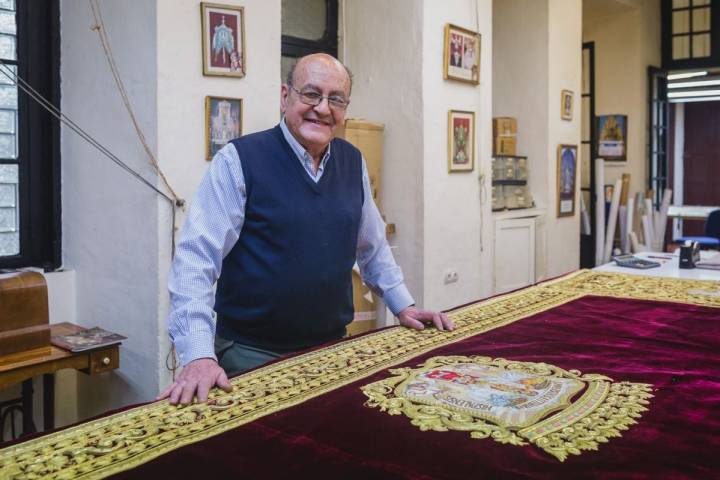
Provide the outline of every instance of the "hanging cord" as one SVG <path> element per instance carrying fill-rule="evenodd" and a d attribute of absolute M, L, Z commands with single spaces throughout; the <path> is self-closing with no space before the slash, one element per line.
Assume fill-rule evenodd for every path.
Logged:
<path fill-rule="evenodd" d="M 153 190 L 159 195 L 174 205 L 175 201 L 164 193 L 122 161 L 88 133 L 84 130 L 65 114 L 64 114 L 11 69 L 11 68 L 0 59 L 0 73 L 6 77 L 16 86 L 63 124 L 69 128 L 97 149 L 115 163 L 138 180 Z"/>
<path fill-rule="evenodd" d="M 185 202 L 179 198 L 167 180 L 159 166 L 159 162 L 150 148 L 136 118 L 119 71 L 112 52 L 109 40 L 107 36 L 100 7 L 96 0 L 89 0 L 95 22 L 95 24 L 90 28 L 98 33 L 102 46 L 114 80 L 133 125 L 137 135 L 147 155 L 151 165 L 162 181 L 175 202 L 179 206 L 183 206 Z"/>
<path fill-rule="evenodd" d="M 160 168 L 157 159 L 150 148 L 135 116 L 125 87 L 119 72 L 107 35 L 100 6 L 97 0 L 89 0 L 95 24 L 90 28 L 97 32 L 112 74 L 114 80 L 138 137 L 148 157 L 150 164 L 162 181 L 174 200 L 174 205 L 181 208 L 185 205 L 185 201 L 179 198 L 168 182 L 164 174 Z M 172 345 L 166 357 L 166 368 L 172 372 L 173 382 L 178 368 L 174 345 Z M 174 259 L 175 247 L 175 229 L 176 225 L 175 218 L 176 211 L 173 207 L 172 235 L 172 256 Z"/>

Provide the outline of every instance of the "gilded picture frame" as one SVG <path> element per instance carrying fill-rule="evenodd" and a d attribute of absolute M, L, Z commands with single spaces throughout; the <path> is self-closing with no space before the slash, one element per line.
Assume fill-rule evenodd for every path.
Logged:
<path fill-rule="evenodd" d="M 609 115 L 598 115 L 596 118 L 597 158 L 602 158 L 607 162 L 627 162 L 628 115 L 611 114 Z"/>
<path fill-rule="evenodd" d="M 200 2 L 202 33 L 202 44 L 203 76 L 221 76 L 243 78 L 246 73 L 246 57 L 244 19 L 244 8 L 239 6 Z"/>
<path fill-rule="evenodd" d="M 478 85 L 480 80 L 481 36 L 479 33 L 451 24 L 446 24 L 444 31 L 444 39 L 443 78 Z"/>
<path fill-rule="evenodd" d="M 448 173 L 471 172 L 474 170 L 475 158 L 475 113 L 470 111 L 450 110 L 448 113 Z"/>
<path fill-rule="evenodd" d="M 205 96 L 205 144 L 206 160 L 210 161 L 218 151 L 230 141 L 242 135 L 242 120 L 243 102 L 241 98 L 209 96 Z"/>
<path fill-rule="evenodd" d="M 573 117 L 573 109 L 574 93 L 569 90 L 561 90 L 561 96 L 560 115 L 562 120 L 572 121 Z"/>
<path fill-rule="evenodd" d="M 576 206 L 577 175 L 578 163 L 578 145 L 559 145 L 557 156 L 557 217 L 573 216 L 575 214 Z"/>

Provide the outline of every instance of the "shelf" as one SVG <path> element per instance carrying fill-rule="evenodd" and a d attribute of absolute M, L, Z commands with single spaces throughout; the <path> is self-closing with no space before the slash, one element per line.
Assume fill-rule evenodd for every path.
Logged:
<path fill-rule="evenodd" d="M 493 219 L 498 220 L 519 218 L 536 217 L 542 216 L 546 214 L 546 209 L 542 208 L 533 207 L 531 208 L 508 210 L 504 210 L 496 211 L 492 212 L 493 215 Z"/>

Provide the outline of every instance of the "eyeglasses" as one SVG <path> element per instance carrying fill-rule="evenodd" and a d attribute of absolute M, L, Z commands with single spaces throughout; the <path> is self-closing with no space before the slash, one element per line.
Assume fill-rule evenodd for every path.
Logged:
<path fill-rule="evenodd" d="M 323 99 L 327 99 L 330 107 L 334 109 L 344 110 L 349 106 L 350 100 L 338 95 L 324 96 L 317 92 L 313 91 L 302 92 L 291 85 L 290 86 L 298 95 L 302 103 L 312 106 L 316 106 L 320 104 Z"/>

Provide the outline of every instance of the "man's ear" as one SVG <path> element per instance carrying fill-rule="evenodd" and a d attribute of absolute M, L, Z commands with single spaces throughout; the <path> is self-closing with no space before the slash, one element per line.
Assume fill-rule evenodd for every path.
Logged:
<path fill-rule="evenodd" d="M 286 84 L 282 84 L 281 89 L 281 98 L 280 96 L 281 104 L 281 113 L 285 113 L 287 105 L 289 92 L 289 88 Z"/>

